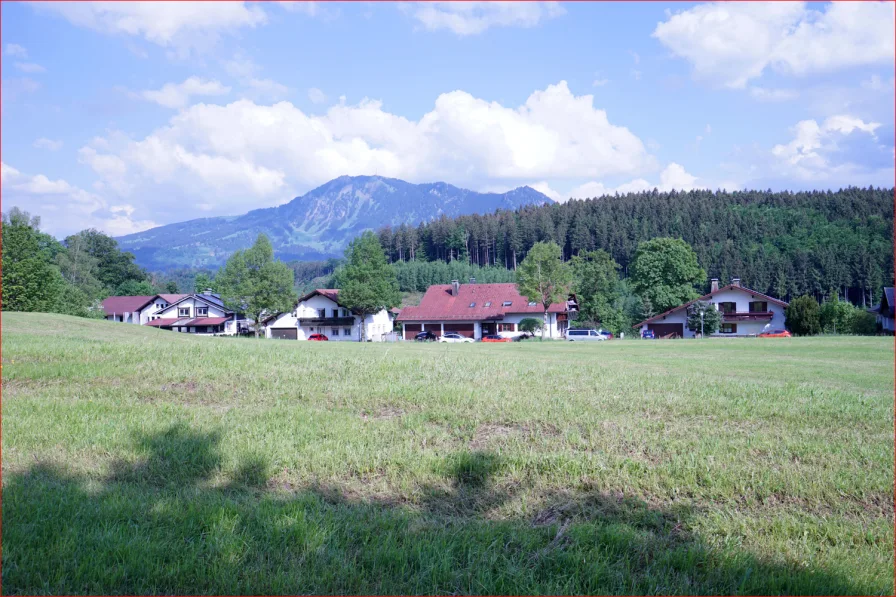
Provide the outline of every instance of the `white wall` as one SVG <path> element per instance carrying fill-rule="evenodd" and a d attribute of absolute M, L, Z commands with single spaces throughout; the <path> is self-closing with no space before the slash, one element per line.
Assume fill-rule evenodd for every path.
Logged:
<path fill-rule="evenodd" d="M 190 297 L 178 303 L 152 313 L 152 316 L 160 318 L 172 318 L 187 317 L 194 318 L 198 317 L 196 307 L 208 307 L 208 314 L 202 317 L 223 317 L 227 316 L 223 309 L 212 304 Z M 179 309 L 187 307 L 190 309 L 189 315 L 179 316 Z"/>
<path fill-rule="evenodd" d="M 734 302 L 736 313 L 747 313 L 749 309 L 749 303 L 755 301 L 765 301 L 767 305 L 767 310 L 773 313 L 771 320 L 753 321 L 730 321 L 737 325 L 737 333 L 731 334 L 719 332 L 711 335 L 715 337 L 726 337 L 755 335 L 771 329 L 785 329 L 785 322 L 784 307 L 772 302 L 761 296 L 753 295 L 745 289 L 729 289 L 714 295 L 709 301 L 718 308 L 718 304 L 724 302 Z M 683 323 L 684 338 L 694 338 L 699 334 L 699 330 L 693 331 L 687 329 L 687 309 L 681 309 L 668 315 L 664 318 L 650 323 Z"/>
<path fill-rule="evenodd" d="M 512 332 L 497 332 L 503 337 L 514 337 L 518 336 L 522 333 L 518 328 L 520 323 L 523 319 L 532 318 L 538 320 L 543 326 L 543 313 L 524 313 L 520 314 L 505 314 L 504 319 L 497 323 L 511 323 L 516 324 L 516 331 Z M 559 338 L 560 336 L 557 325 L 557 313 L 548 313 L 548 326 L 545 331 L 545 336 L 549 338 Z M 536 335 L 540 335 L 540 332 Z"/>
<path fill-rule="evenodd" d="M 268 339 L 272 336 L 271 328 L 297 328 L 297 339 L 306 341 L 311 334 L 318 333 L 326 335 L 330 341 L 352 341 L 357 342 L 359 337 L 360 318 L 323 295 L 316 295 L 299 303 L 294 313 L 287 313 L 282 315 L 268 325 L 265 334 Z M 365 318 L 366 330 L 366 339 L 373 341 L 383 341 L 383 335 L 392 331 L 392 320 L 388 310 L 383 310 Z M 334 326 L 298 325 L 298 319 L 319 319 L 319 309 L 325 309 L 325 318 L 332 318 L 334 309 L 338 310 L 336 317 L 353 317 L 353 322 L 351 326 L 335 326 L 338 334 L 334 333 Z"/>

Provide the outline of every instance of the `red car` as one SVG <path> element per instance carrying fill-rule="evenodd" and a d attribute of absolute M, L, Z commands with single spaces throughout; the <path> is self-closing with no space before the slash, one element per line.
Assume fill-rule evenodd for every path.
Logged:
<path fill-rule="evenodd" d="M 328 341 L 328 337 L 325 335 L 317 333 L 310 335 L 308 339 L 310 341 Z"/>
<path fill-rule="evenodd" d="M 499 343 L 512 342 L 512 338 L 505 338 L 501 336 L 497 335 L 487 335 L 482 338 L 482 343 Z"/>
<path fill-rule="evenodd" d="M 759 337 L 765 337 L 769 338 L 780 337 L 791 337 L 791 333 L 786 330 L 768 330 L 770 331 L 763 332 L 759 334 Z"/>

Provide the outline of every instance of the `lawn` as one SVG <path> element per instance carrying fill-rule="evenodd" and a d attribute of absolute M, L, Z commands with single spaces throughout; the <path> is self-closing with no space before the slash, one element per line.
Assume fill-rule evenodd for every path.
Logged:
<path fill-rule="evenodd" d="M 318 343 L 195 337 L 133 326 L 54 315 L 5 313 L 2 317 L 2 576 L 4 594 L 73 593 L 114 594 L 427 593 L 431 594 L 710 593 L 893 594 L 894 342 L 889 338 L 756 339 L 451 345 Z"/>

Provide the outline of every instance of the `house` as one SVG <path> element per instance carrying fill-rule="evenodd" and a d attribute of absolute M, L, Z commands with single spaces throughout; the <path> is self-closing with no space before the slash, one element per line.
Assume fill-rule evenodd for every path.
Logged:
<path fill-rule="evenodd" d="M 472 278 L 469 284 L 461 284 L 455 280 L 451 284 L 435 285 L 428 288 L 419 305 L 405 307 L 396 318 L 402 325 L 402 331 L 404 339 L 413 339 L 420 331 L 431 331 L 438 336 L 451 331 L 475 339 L 494 334 L 510 337 L 520 335 L 519 324 L 524 318 L 534 318 L 543 322 L 543 306 L 520 295 L 515 283 L 498 283 L 478 284 Z M 562 336 L 577 308 L 574 295 L 567 302 L 551 304 L 548 310 L 548 325 L 545 331 L 547 337 L 557 338 Z"/>
<path fill-rule="evenodd" d="M 149 322 L 150 318 L 160 311 L 166 308 L 172 303 L 180 300 L 190 295 L 182 294 L 159 294 L 144 296 L 117 296 L 109 297 L 101 303 L 107 320 L 112 321 L 143 325 Z"/>
<path fill-rule="evenodd" d="M 711 282 L 711 293 L 638 323 L 635 327 L 645 331 L 653 331 L 656 338 L 679 337 L 694 338 L 700 333 L 700 329 L 692 330 L 687 329 L 688 307 L 698 301 L 709 301 L 722 313 L 722 321 L 719 331 L 711 336 L 722 337 L 752 336 L 771 329 L 785 329 L 785 311 L 787 303 L 742 286 L 739 278 L 732 278 L 730 285 L 719 288 L 719 279 L 713 278 Z"/>
<path fill-rule="evenodd" d="M 299 299 L 294 310 L 268 319 L 265 331 L 266 338 L 298 340 L 306 340 L 313 334 L 323 334 L 331 341 L 359 341 L 362 317 L 354 313 L 347 307 L 339 302 L 339 289 L 316 289 Z M 392 331 L 394 315 L 385 309 L 365 317 L 365 341 L 382 341 Z"/>
<path fill-rule="evenodd" d="M 881 331 L 886 333 L 893 334 L 896 329 L 894 325 L 894 307 L 896 307 L 896 297 L 894 297 L 894 287 L 885 287 L 879 304 L 874 306 L 868 310 L 876 316 L 876 320 Z"/>
<path fill-rule="evenodd" d="M 248 322 L 240 317 L 231 310 L 225 308 L 220 296 L 207 289 L 204 293 L 188 294 L 160 294 L 149 296 L 126 296 L 110 297 L 101 302 L 107 320 L 149 326 L 186 333 L 205 334 L 235 334 L 247 331 Z"/>

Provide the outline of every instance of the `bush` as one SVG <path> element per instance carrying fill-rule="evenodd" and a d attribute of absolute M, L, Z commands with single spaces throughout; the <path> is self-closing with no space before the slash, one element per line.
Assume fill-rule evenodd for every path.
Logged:
<path fill-rule="evenodd" d="M 852 334 L 859 335 L 874 335 L 878 332 L 876 317 L 872 314 L 857 308 L 850 321 L 850 330 Z"/>
<path fill-rule="evenodd" d="M 519 326 L 520 331 L 526 332 L 530 334 L 534 334 L 542 328 L 543 322 L 540 320 L 533 318 L 525 318 L 520 321 Z"/>
<path fill-rule="evenodd" d="M 813 296 L 804 295 L 793 300 L 788 306 L 785 311 L 785 325 L 794 335 L 801 336 L 817 335 L 821 330 L 820 315 L 819 305 Z"/>
<path fill-rule="evenodd" d="M 851 321 L 857 309 L 847 301 L 840 301 L 836 296 L 833 300 L 827 301 L 822 304 L 819 309 L 819 318 L 822 331 L 827 334 L 846 334 L 851 333 Z"/>

